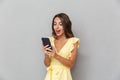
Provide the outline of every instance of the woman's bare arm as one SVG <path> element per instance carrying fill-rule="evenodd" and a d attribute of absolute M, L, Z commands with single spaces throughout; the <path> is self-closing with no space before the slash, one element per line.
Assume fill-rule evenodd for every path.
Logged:
<path fill-rule="evenodd" d="M 48 67 L 50 66 L 51 60 L 49 56 L 45 54 L 44 61 L 45 66 Z"/>
<path fill-rule="evenodd" d="M 68 59 L 65 58 L 57 54 L 56 54 L 54 50 L 48 49 L 49 51 L 50 56 L 51 56 L 58 60 L 64 65 L 71 68 L 73 67 L 76 59 L 78 48 L 78 42 L 74 44 L 74 49 L 73 49 L 71 54 L 72 54 L 70 58 Z"/>
<path fill-rule="evenodd" d="M 71 68 L 73 67 L 76 59 L 78 48 L 78 43 L 75 43 L 74 45 L 74 49 L 72 50 L 72 54 L 70 58 L 68 59 L 67 59 L 56 54 L 54 55 L 54 59 L 55 58 L 61 62 L 62 64 Z"/>

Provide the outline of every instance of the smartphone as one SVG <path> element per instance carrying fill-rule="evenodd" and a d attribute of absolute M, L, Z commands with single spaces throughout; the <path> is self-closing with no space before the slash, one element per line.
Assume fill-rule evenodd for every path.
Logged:
<path fill-rule="evenodd" d="M 52 48 L 49 38 L 45 37 L 42 37 L 41 39 L 44 46 L 48 45 L 48 48 L 49 46 L 51 50 Z"/>

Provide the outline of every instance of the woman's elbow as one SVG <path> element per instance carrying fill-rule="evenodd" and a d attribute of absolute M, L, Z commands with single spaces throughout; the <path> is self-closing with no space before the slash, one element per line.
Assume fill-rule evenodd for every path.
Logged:
<path fill-rule="evenodd" d="M 74 63 L 71 62 L 69 65 L 70 68 L 73 68 L 74 67 Z"/>

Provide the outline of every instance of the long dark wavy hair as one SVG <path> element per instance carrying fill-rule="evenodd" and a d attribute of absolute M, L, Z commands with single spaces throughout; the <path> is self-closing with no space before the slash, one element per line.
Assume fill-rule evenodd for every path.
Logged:
<path fill-rule="evenodd" d="M 71 25 L 72 27 L 72 24 L 68 16 L 69 15 L 67 15 L 64 13 L 58 13 L 60 14 L 56 14 L 53 18 L 52 23 L 52 33 L 53 37 L 57 38 L 56 34 L 53 27 L 54 27 L 54 20 L 56 17 L 60 18 L 60 19 L 62 23 L 65 34 L 66 38 L 70 38 L 75 36 L 74 35 L 71 29 L 72 29 Z"/>

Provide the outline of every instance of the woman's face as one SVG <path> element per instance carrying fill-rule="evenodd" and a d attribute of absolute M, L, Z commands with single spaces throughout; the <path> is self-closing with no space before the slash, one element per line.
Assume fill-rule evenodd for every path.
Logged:
<path fill-rule="evenodd" d="M 57 37 L 64 36 L 65 36 L 63 25 L 60 19 L 61 18 L 56 17 L 54 20 L 54 26 L 53 26 L 55 33 Z"/>

